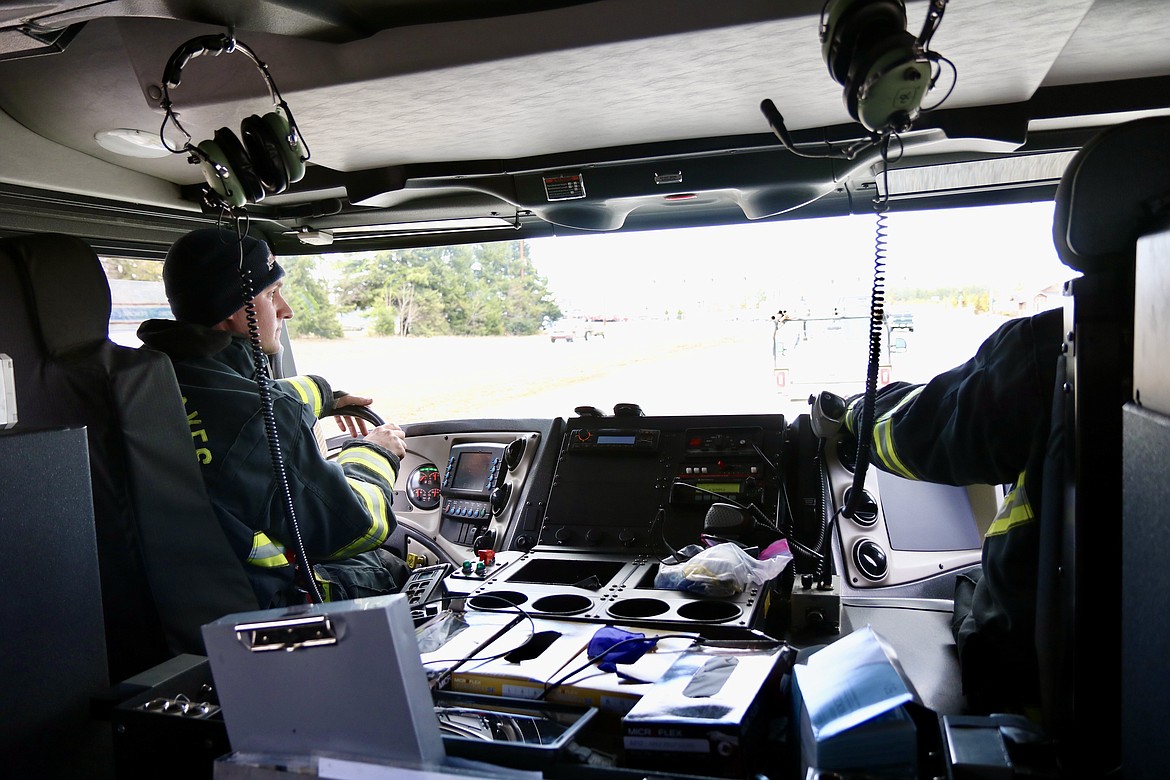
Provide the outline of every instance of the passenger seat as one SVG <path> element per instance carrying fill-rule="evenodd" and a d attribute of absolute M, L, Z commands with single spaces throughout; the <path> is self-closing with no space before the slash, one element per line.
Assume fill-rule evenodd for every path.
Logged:
<path fill-rule="evenodd" d="M 118 346 L 107 338 L 111 305 L 110 288 L 95 252 L 81 239 L 59 235 L 28 235 L 0 239 L 0 351 L 13 359 L 19 421 L 8 433 L 47 428 L 87 428 L 102 595 L 111 682 L 121 681 L 178 653 L 203 653 L 200 625 L 230 613 L 257 609 L 257 603 L 238 558 L 230 548 L 207 497 L 194 454 L 180 392 L 169 360 L 159 352 Z M 45 577 L 69 576 L 54 569 L 52 550 L 45 550 Z M 42 518 L 45 523 L 69 522 L 69 518 Z"/>

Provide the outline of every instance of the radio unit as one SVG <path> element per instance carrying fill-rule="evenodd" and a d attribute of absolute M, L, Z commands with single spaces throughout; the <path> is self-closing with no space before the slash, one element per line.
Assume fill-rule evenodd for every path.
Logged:
<path fill-rule="evenodd" d="M 652 453 L 658 451 L 660 431 L 652 429 L 600 429 L 578 428 L 571 431 L 566 441 L 566 450 L 571 452 L 618 453 L 624 454 L 639 453 Z"/>
<path fill-rule="evenodd" d="M 764 485 L 769 474 L 764 473 L 767 462 L 757 444 L 763 441 L 763 432 L 760 428 L 746 427 L 717 430 L 688 430 L 682 459 L 676 473 L 669 500 L 673 504 L 708 504 L 725 497 L 741 503 L 762 502 L 765 497 Z"/>
<path fill-rule="evenodd" d="M 492 515 L 491 498 L 493 491 L 500 487 L 506 474 L 504 463 L 505 445 L 489 443 L 454 444 L 445 469 L 441 487 L 441 494 L 443 498 L 443 515 L 461 522 L 481 525 L 489 522 Z"/>
<path fill-rule="evenodd" d="M 709 504 L 726 498 L 743 503 L 761 502 L 764 498 L 764 477 L 758 464 L 728 464 L 712 462 L 710 466 L 686 466 L 672 484 L 669 498 L 670 504 Z"/>
<path fill-rule="evenodd" d="M 726 500 L 755 505 L 765 512 L 774 512 L 781 486 L 776 466 L 782 455 L 785 427 L 783 415 L 726 415 L 720 416 L 640 417 L 629 427 L 619 427 L 623 421 L 605 417 L 569 419 L 539 532 L 533 548 L 549 547 L 629 554 L 646 554 L 699 539 L 710 504 Z"/>

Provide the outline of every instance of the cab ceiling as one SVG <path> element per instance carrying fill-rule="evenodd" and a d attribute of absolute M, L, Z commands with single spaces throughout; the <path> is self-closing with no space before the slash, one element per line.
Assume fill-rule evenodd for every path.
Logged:
<path fill-rule="evenodd" d="M 793 130 L 849 123 L 839 88 L 826 73 L 817 40 L 817 17 L 823 0 L 711 2 L 704 0 L 600 0 L 531 13 L 392 27 L 395 7 L 409 10 L 408 19 L 434 14 L 447 3 L 241 3 L 232 19 L 219 12 L 231 3 L 179 3 L 168 9 L 175 17 L 227 24 L 266 61 L 302 127 L 316 164 L 343 172 L 414 163 L 531 157 L 576 150 L 759 133 L 768 130 L 757 107 L 765 96 L 774 99 Z M 140 4 L 110 2 L 93 7 L 97 18 L 80 30 L 62 54 L 0 63 L 0 107 L 26 127 L 65 146 L 176 182 L 198 182 L 198 172 L 179 158 L 141 162 L 123 159 L 95 147 L 93 133 L 118 126 L 157 131 L 162 117 L 149 95 L 173 49 L 190 37 L 223 31 L 225 27 L 137 15 L 117 17 L 118 8 Z M 1025 101 L 1042 85 L 1060 54 L 1094 17 L 1109 17 L 1113 0 L 1092 16 L 1093 0 L 1036 3 L 1032 0 L 954 0 L 934 45 L 959 65 L 960 79 L 947 108 Z M 197 141 L 267 106 L 264 83 L 243 55 L 193 59 L 172 97 Z M 1064 80 L 1108 80 L 1151 70 L 1129 55 L 1092 63 L 1092 73 L 1064 73 Z M 309 9 L 334 9 L 330 22 L 310 23 Z M 922 20 L 923 3 L 910 3 L 910 20 Z M 356 38 L 365 22 L 382 30 Z M 503 9 L 535 4 L 487 3 Z"/>
<path fill-rule="evenodd" d="M 0 59 L 0 101 L 0 109 L 24 128 L 63 147 L 174 186 L 200 182 L 198 170 L 179 155 L 149 161 L 118 156 L 95 145 L 96 131 L 129 127 L 157 134 L 162 119 L 156 92 L 167 57 L 186 39 L 231 29 L 268 63 L 312 150 L 312 176 L 273 204 L 350 197 L 358 189 L 369 204 L 401 203 L 411 181 L 431 180 L 473 196 L 484 188 L 462 185 L 476 177 L 684 155 L 737 152 L 776 146 L 758 109 L 761 99 L 772 98 L 799 139 L 861 137 L 821 59 L 816 22 L 824 0 L 738 0 L 596 0 L 592 2 L 489 0 L 175 2 L 34 3 L 0 0 Z M 951 0 L 933 46 L 957 64 L 959 81 L 940 116 L 962 117 L 964 109 L 1024 104 L 1049 88 L 1170 76 L 1170 3 L 1157 0 Z M 196 142 L 270 107 L 263 81 L 247 59 L 237 54 L 192 59 L 172 97 Z M 1128 110 L 1115 100 L 1096 106 L 1049 99 L 1049 115 Z M 908 2 L 909 28 L 916 33 L 925 12 L 925 2 Z M 1164 94 L 1127 106 L 1133 110 L 1168 104 Z M 980 146 L 969 139 L 934 151 L 970 151 Z M 18 45 L 52 53 L 15 57 Z M 443 199 L 431 190 L 419 199 Z"/>

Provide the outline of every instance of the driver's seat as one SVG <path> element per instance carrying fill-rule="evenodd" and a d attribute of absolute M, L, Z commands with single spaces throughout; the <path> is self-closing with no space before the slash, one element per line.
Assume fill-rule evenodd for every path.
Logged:
<path fill-rule="evenodd" d="M 0 351 L 12 357 L 20 420 L 12 432 L 42 428 L 85 427 L 87 431 L 97 544 L 111 681 L 121 681 L 176 654 L 203 652 L 200 626 L 226 614 L 257 609 L 257 602 L 236 554 L 230 549 L 209 501 L 196 462 L 179 388 L 169 360 L 159 352 L 118 346 L 107 338 L 112 299 L 106 276 L 93 250 L 80 239 L 58 235 L 28 235 L 0 239 Z M 45 550 L 46 576 L 68 576 L 51 569 L 52 550 Z M 46 523 L 68 522 L 68 518 L 43 518 Z"/>

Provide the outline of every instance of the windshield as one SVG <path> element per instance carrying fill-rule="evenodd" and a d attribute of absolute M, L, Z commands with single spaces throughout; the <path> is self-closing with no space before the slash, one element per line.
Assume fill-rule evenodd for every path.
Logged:
<path fill-rule="evenodd" d="M 585 404 L 610 413 L 616 403 L 635 403 L 648 415 L 780 412 L 790 416 L 806 411 L 808 393 L 827 388 L 845 395 L 863 390 L 866 372 L 876 219 L 866 216 L 619 234 L 605 234 L 368 253 L 281 257 L 288 274 L 284 291 L 296 314 L 289 324 L 297 371 L 325 376 L 336 388 L 373 397 L 379 414 L 400 423 L 467 418 L 568 416 Z M 967 359 L 986 336 L 1007 319 L 1061 305 L 1061 284 L 1074 274 L 1057 260 L 1051 240 L 1051 202 L 970 209 L 890 214 L 886 220 L 884 307 L 878 381 L 922 381 Z M 136 320 L 166 312 L 157 263 L 106 260 L 116 300 L 112 339 L 133 345 Z"/>

